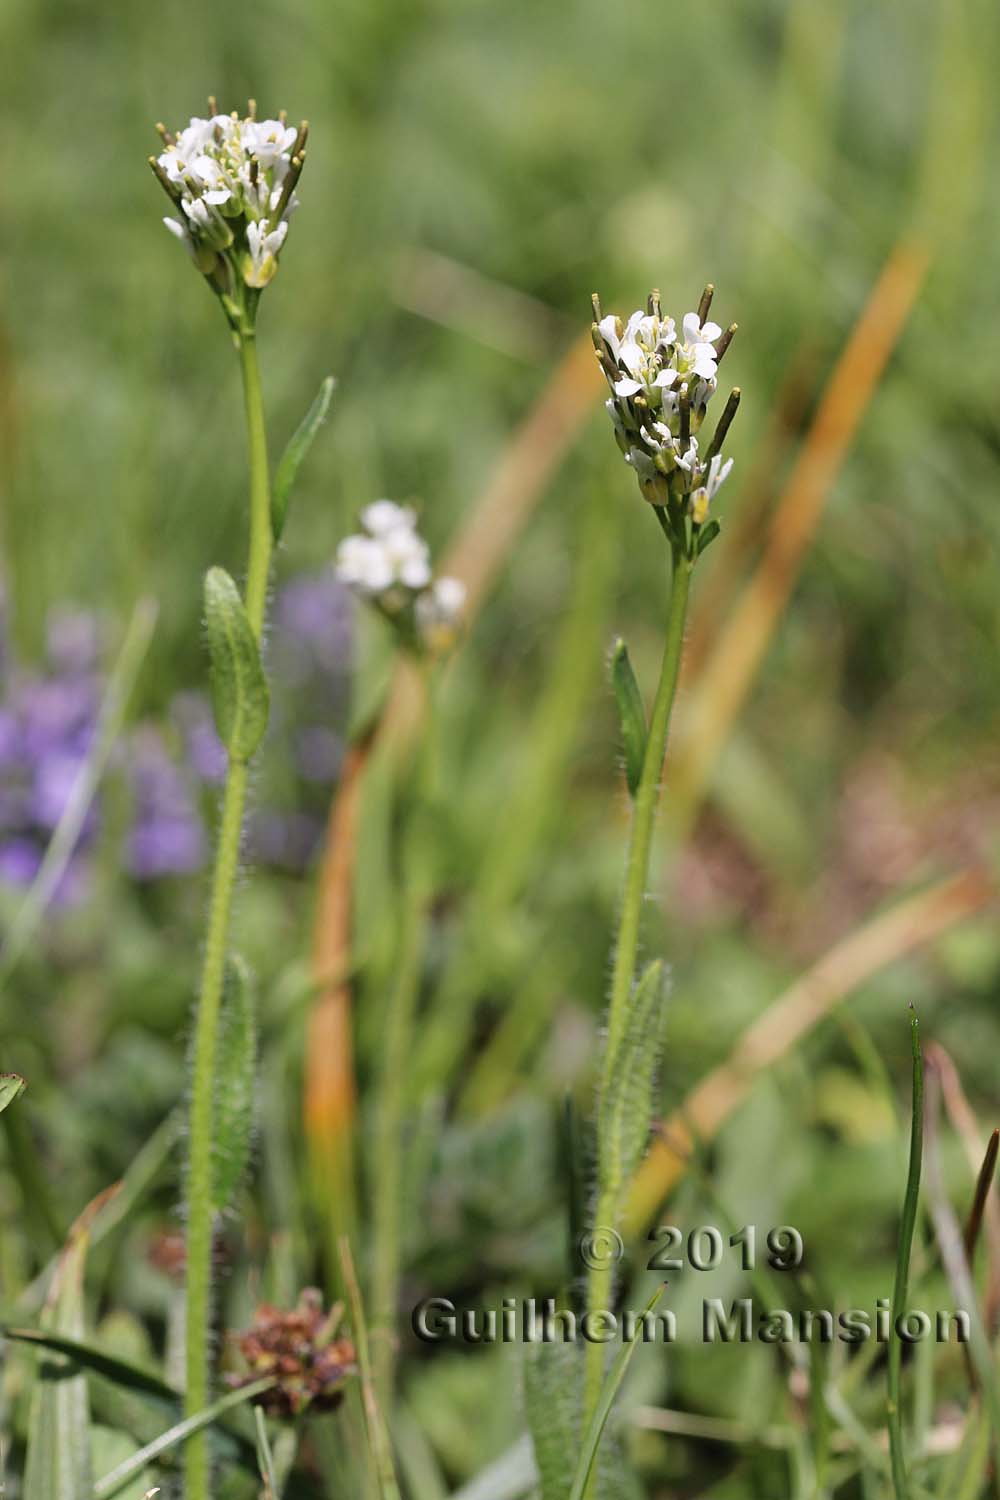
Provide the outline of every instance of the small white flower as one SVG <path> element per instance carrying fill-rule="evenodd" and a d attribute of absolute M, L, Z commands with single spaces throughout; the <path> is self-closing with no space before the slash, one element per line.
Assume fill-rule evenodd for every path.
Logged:
<path fill-rule="evenodd" d="M 164 217 L 163 222 L 170 232 L 178 238 L 193 258 L 195 254 L 195 246 L 191 235 L 186 226 L 179 221 L 171 217 Z"/>
<path fill-rule="evenodd" d="M 652 391 L 673 385 L 678 373 L 669 367 L 669 360 L 676 335 L 675 321 L 636 310 L 630 317 L 620 341 L 617 336 L 617 321 L 610 317 L 602 320 L 599 327 L 613 352 L 616 362 L 628 372 L 614 383 L 615 395 L 625 398 L 644 390 Z"/>
<path fill-rule="evenodd" d="M 274 229 L 269 231 L 264 223 L 247 223 L 246 234 L 250 263 L 244 267 L 244 279 L 249 287 L 260 288 L 266 286 L 277 270 L 277 257 L 287 233 L 288 223 L 283 221 Z"/>
<path fill-rule="evenodd" d="M 227 202 L 232 196 L 232 188 L 219 162 L 203 152 L 190 163 L 190 176 L 203 188 L 202 199 L 210 204 L 217 205 Z"/>
<path fill-rule="evenodd" d="M 431 586 L 419 595 L 415 604 L 415 614 L 418 626 L 429 644 L 434 645 L 439 640 L 444 644 L 448 636 L 452 635 L 460 619 L 466 597 L 466 588 L 462 580 L 446 575 L 434 580 Z"/>
<path fill-rule="evenodd" d="M 338 575 L 347 586 L 367 597 L 374 597 L 388 590 L 395 580 L 392 565 L 380 541 L 364 535 L 356 534 L 343 539 L 338 547 L 336 557 L 336 570 Z"/>
<path fill-rule="evenodd" d="M 690 499 L 692 518 L 697 524 L 702 524 L 706 518 L 712 500 L 725 481 L 733 466 L 733 460 L 722 461 L 721 455 L 716 454 L 710 461 L 707 475 L 703 484 L 692 492 Z"/>
<path fill-rule="evenodd" d="M 419 534 L 407 527 L 398 527 L 381 535 L 378 539 L 398 581 L 409 589 L 418 590 L 426 587 L 431 581 L 431 571 L 429 549 Z"/>
<path fill-rule="evenodd" d="M 707 381 L 714 381 L 717 368 L 716 352 L 712 341 L 722 334 L 722 328 L 714 322 L 701 323 L 696 312 L 688 312 L 682 320 L 683 338 L 678 344 L 676 357 L 678 370 L 685 375 L 694 374 Z"/>
<path fill-rule="evenodd" d="M 245 120 L 242 127 L 242 143 L 244 151 L 250 156 L 256 156 L 261 168 L 266 170 L 272 168 L 283 158 L 287 159 L 297 136 L 297 131 L 278 120 Z"/>
<path fill-rule="evenodd" d="M 373 535 L 381 535 L 401 527 L 414 528 L 416 518 L 412 508 L 400 506 L 387 498 L 369 503 L 361 513 L 361 521 L 366 530 Z"/>

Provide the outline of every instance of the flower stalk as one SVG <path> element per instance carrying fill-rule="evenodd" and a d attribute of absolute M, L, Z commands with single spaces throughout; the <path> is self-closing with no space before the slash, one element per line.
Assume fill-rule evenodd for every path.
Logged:
<path fill-rule="evenodd" d="M 204 1409 L 211 1398 L 212 1247 L 219 1200 L 215 1155 L 218 1048 L 229 957 L 229 939 L 247 796 L 250 761 L 267 724 L 268 692 L 260 654 L 273 544 L 269 466 L 256 335 L 257 310 L 262 290 L 273 278 L 295 204 L 294 190 L 302 169 L 307 127 L 291 128 L 284 117 L 259 121 L 253 100 L 244 119 L 220 113 L 213 98 L 208 119 L 195 118 L 177 134 L 159 126 L 164 150 L 149 163 L 180 217 L 164 220 L 169 230 L 182 242 L 219 301 L 228 322 L 240 365 L 248 449 L 249 489 L 249 545 L 244 597 L 222 569 L 212 569 L 206 580 L 206 608 L 217 728 L 229 755 L 211 886 L 207 932 L 193 1034 L 187 1187 L 185 1410 L 190 1417 Z M 198 1432 L 185 1447 L 186 1500 L 210 1500 L 211 1478 L 207 1433 Z"/>
<path fill-rule="evenodd" d="M 216 1051 L 234 893 L 238 871 L 248 783 L 248 759 L 230 752 L 212 878 L 208 928 L 195 1021 L 192 1069 L 187 1195 L 188 1199 L 186 1293 L 186 1356 L 185 1411 L 190 1417 L 207 1405 L 209 1397 L 209 1361 L 212 1308 L 212 1245 L 216 1212 L 213 1191 L 213 1140 Z M 250 505 L 250 533 L 245 605 L 250 627 L 258 646 L 262 638 L 272 548 L 268 459 L 256 338 L 255 307 L 245 307 L 236 335 L 241 370 L 248 441 Z M 186 1446 L 185 1463 L 188 1500 L 205 1500 L 210 1492 L 207 1434 L 200 1433 Z"/>
<path fill-rule="evenodd" d="M 670 578 L 662 662 L 647 731 L 643 724 L 641 704 L 622 641 L 615 650 L 619 673 L 616 683 L 628 755 L 634 768 L 645 732 L 638 780 L 630 773 L 633 809 L 615 948 L 597 1107 L 597 1179 L 594 1233 L 616 1235 L 624 1190 L 643 1153 L 652 1113 L 652 1089 L 659 1047 L 662 976 L 659 963 L 637 974 L 643 912 L 663 767 L 680 669 L 691 579 L 696 562 L 720 531 L 710 509 L 733 464 L 720 451 L 739 404 L 739 390 L 733 390 L 711 440 L 702 447 L 700 434 L 717 382 L 718 366 L 735 332 L 708 321 L 714 288 L 708 286 L 697 308 L 678 324 L 662 312 L 658 291 L 624 324 L 615 315 L 605 317 L 595 296 L 592 334 L 597 356 L 611 390 L 607 406 L 617 442 L 667 540 L 670 554 Z M 599 1406 L 605 1373 L 604 1346 L 588 1344 L 583 1375 L 583 1421 L 586 1426 Z M 614 1290 L 612 1261 L 602 1257 L 589 1261 L 587 1309 L 596 1314 L 609 1309 Z"/>

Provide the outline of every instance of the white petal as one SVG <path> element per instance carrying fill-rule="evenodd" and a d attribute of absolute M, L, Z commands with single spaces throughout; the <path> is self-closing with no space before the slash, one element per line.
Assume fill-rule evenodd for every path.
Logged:
<path fill-rule="evenodd" d="M 619 340 L 617 329 L 617 319 L 615 315 L 606 315 L 598 325 L 601 334 L 612 350 L 613 354 L 617 355 Z"/>
<path fill-rule="evenodd" d="M 426 558 L 417 556 L 405 559 L 399 568 L 398 575 L 401 582 L 406 586 L 413 589 L 425 588 L 431 579 L 431 572 L 429 564 Z"/>
<path fill-rule="evenodd" d="M 721 326 L 713 322 L 707 322 L 701 326 L 701 339 L 710 342 L 715 340 L 721 335 L 722 331 Z"/>
<path fill-rule="evenodd" d="M 382 499 L 371 503 L 361 512 L 361 520 L 366 529 L 374 535 L 381 535 L 400 527 L 412 527 L 416 518 L 411 508 L 403 507 L 388 499 Z"/>
<path fill-rule="evenodd" d="M 614 383 L 614 387 L 615 394 L 621 397 L 628 397 L 642 390 L 643 386 L 640 382 L 629 378 L 623 378 Z"/>

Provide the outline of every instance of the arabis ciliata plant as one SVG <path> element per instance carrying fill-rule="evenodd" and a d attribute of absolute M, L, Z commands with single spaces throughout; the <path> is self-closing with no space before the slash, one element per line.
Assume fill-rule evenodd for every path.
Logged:
<path fill-rule="evenodd" d="M 714 289 L 707 286 L 697 310 L 686 314 L 679 324 L 662 313 L 658 291 L 624 323 L 614 315 L 604 316 L 595 296 L 592 334 L 598 358 L 611 390 L 607 405 L 617 441 L 668 541 L 671 569 L 662 664 L 649 724 L 623 642 L 617 643 L 612 656 L 612 677 L 621 717 L 628 785 L 633 799 L 632 822 L 614 958 L 597 1116 L 597 1185 L 595 1227 L 615 1231 L 620 1215 L 624 1190 L 645 1148 L 652 1114 L 652 1094 L 661 1030 L 663 974 L 659 960 L 637 974 L 641 919 L 660 781 L 680 663 L 691 575 L 696 562 L 720 530 L 711 508 L 733 462 L 722 457 L 722 446 L 740 401 L 734 389 L 708 442 L 703 437 L 709 407 L 717 389 L 718 367 L 736 330 L 707 321 Z M 611 1260 L 604 1260 L 589 1272 L 588 1307 L 595 1312 L 607 1308 L 613 1288 Z M 603 1373 L 602 1345 L 588 1345 L 584 1411 L 594 1413 Z"/>
<path fill-rule="evenodd" d="M 278 466 L 272 494 L 256 343 L 256 321 L 260 296 L 276 274 L 303 164 L 307 125 L 291 128 L 284 118 L 258 120 L 252 100 L 245 118 L 221 113 L 211 98 L 208 118 L 195 118 L 176 134 L 158 126 L 165 148 L 150 164 L 179 215 L 166 220 L 221 303 L 240 359 L 249 455 L 249 552 L 244 593 L 224 569 L 210 568 L 205 581 L 205 611 L 216 725 L 228 758 L 193 1039 L 187 1191 L 185 1411 L 192 1417 L 209 1402 L 212 1245 L 215 1222 L 228 1205 L 246 1159 L 252 1113 L 254 1035 L 247 982 L 229 953 L 229 934 L 251 759 L 266 729 L 270 697 L 261 652 L 271 558 L 284 521 L 288 495 L 300 462 L 326 412 L 333 383 L 329 378 Z M 203 1432 L 185 1444 L 186 1500 L 206 1500 L 210 1493 L 209 1453 Z"/>

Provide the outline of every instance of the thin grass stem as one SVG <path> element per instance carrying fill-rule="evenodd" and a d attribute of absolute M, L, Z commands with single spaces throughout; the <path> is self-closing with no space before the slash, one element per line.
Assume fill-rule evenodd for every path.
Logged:
<path fill-rule="evenodd" d="M 900 1400 L 902 1341 L 895 1325 L 906 1309 L 911 1252 L 916 1220 L 921 1174 L 923 1143 L 923 1064 L 916 1013 L 911 1011 L 912 1087 L 912 1114 L 909 1164 L 897 1250 L 896 1270 L 892 1297 L 891 1318 L 892 1325 L 888 1361 L 888 1401 L 887 1414 L 892 1482 L 896 1500 L 911 1500 L 907 1476 Z"/>

